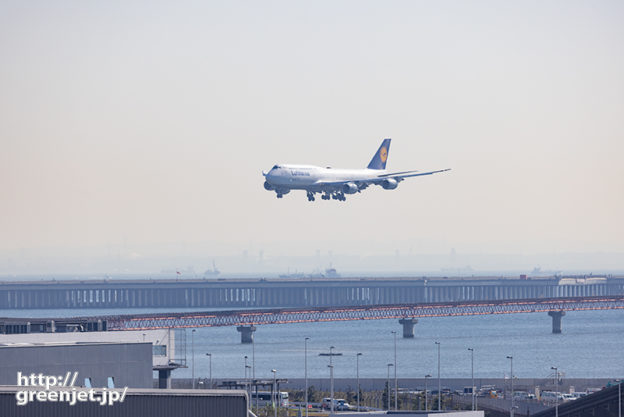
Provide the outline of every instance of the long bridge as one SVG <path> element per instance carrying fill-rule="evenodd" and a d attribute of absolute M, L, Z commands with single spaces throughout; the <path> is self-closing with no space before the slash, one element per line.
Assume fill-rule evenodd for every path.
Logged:
<path fill-rule="evenodd" d="M 55 331 L 58 325 L 64 332 L 70 329 L 82 331 L 97 330 L 119 331 L 124 330 L 148 330 L 168 328 L 187 328 L 229 326 L 237 326 L 243 343 L 252 343 L 255 325 L 358 320 L 391 319 L 398 319 L 403 328 L 403 337 L 414 337 L 414 326 L 417 322 L 417 318 L 456 316 L 547 312 L 553 319 L 553 333 L 561 333 L 561 317 L 568 311 L 591 310 L 624 309 L 624 296 L 581 297 L 532 300 L 518 300 L 444 303 L 366 306 L 356 307 L 327 307 L 284 309 L 242 310 L 140 314 L 98 316 L 52 319 L 12 318 L 0 319 L 0 333 L 15 333 L 32 332 L 33 326 L 39 331 Z"/>
<path fill-rule="evenodd" d="M 0 309 L 43 309 L 66 308 L 72 309 L 197 308 L 197 312 L 117 315 L 50 319 L 16 318 L 0 318 L 0 333 L 12 333 L 148 329 L 185 327 L 236 326 L 244 343 L 252 342 L 255 325 L 323 321 L 387 319 L 399 318 L 404 337 L 414 337 L 414 325 L 420 317 L 547 312 L 551 316 L 553 333 L 561 333 L 561 319 L 565 311 L 615 309 L 624 308 L 624 277 L 600 276 L 578 276 L 535 278 L 523 276 L 519 278 L 486 277 L 454 278 L 354 278 L 328 279 L 126 280 L 41 281 L 35 282 L 0 282 Z"/>
<path fill-rule="evenodd" d="M 624 294 L 624 277 L 600 276 L 577 276 L 540 278 L 521 276 L 520 278 L 480 277 L 435 278 L 429 277 L 397 278 L 274 279 L 138 279 L 41 281 L 21 282 L 10 281 L 0 282 L 0 309 L 23 309 L 158 308 L 225 308 L 229 309 L 246 308 L 350 306 L 423 303 L 432 303 L 485 301 L 577 297 L 591 297 Z"/>

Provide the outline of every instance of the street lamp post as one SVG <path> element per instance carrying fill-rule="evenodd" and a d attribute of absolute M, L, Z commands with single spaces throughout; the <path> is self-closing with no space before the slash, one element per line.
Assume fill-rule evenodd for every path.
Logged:
<path fill-rule="evenodd" d="M 213 382 L 212 379 L 212 354 L 210 353 L 205 353 L 207 354 L 205 355 L 209 357 L 209 375 L 210 385 L 210 389 L 212 389 Z"/>
<path fill-rule="evenodd" d="M 248 363 L 248 357 L 246 354 L 244 357 L 244 379 L 245 389 L 247 392 L 248 388 L 248 374 L 247 370 L 249 366 L 248 367 L 247 361 Z"/>
<path fill-rule="evenodd" d="M 427 380 L 428 378 L 432 378 L 430 374 L 426 374 L 428 375 L 425 375 L 425 411 L 428 411 L 428 397 Z"/>
<path fill-rule="evenodd" d="M 334 365 L 332 362 L 332 357 L 335 355 L 332 355 L 334 348 L 335 347 L 331 346 L 329 348 L 329 383 L 331 390 L 331 411 L 333 414 L 334 410 Z"/>
<path fill-rule="evenodd" d="M 252 394 L 252 385 L 250 380 L 248 379 L 247 378 L 247 382 L 248 388 L 249 398 L 251 398 Z M 251 372 L 251 367 L 250 365 L 246 365 L 246 370 L 249 369 L 249 375 Z M 250 404 L 251 404 L 251 400 L 250 399 Z M 246 373 L 247 375 L 247 372 Z"/>
<path fill-rule="evenodd" d="M 622 404 L 621 397 L 621 390 L 622 380 L 619 380 L 618 383 L 618 417 L 622 417 L 622 413 L 621 404 Z"/>
<path fill-rule="evenodd" d="M 252 379 L 256 380 L 255 379 L 255 338 L 252 337 Z"/>
<path fill-rule="evenodd" d="M 468 348 L 468 349 L 471 353 L 471 385 L 471 397 L 472 395 L 471 403 L 471 407 L 472 411 L 475 411 L 475 398 L 474 371 L 474 349 L 472 348 Z"/>
<path fill-rule="evenodd" d="M 307 368 L 307 343 L 310 338 L 309 337 L 305 337 L 304 342 L 304 367 L 305 389 L 305 399 L 306 417 L 308 417 L 308 410 L 309 406 L 308 397 L 308 389 Z"/>
<path fill-rule="evenodd" d="M 356 369 L 357 389 L 357 410 L 359 413 L 360 409 L 360 391 L 359 372 L 359 357 L 363 355 L 362 353 L 357 353 L 356 356 Z"/>
<path fill-rule="evenodd" d="M 390 409 L 390 383 L 389 385 L 390 377 L 390 367 L 391 367 L 395 366 L 391 363 L 387 364 L 387 408 L 388 412 Z"/>
<path fill-rule="evenodd" d="M 621 397 L 621 390 L 622 380 L 619 380 L 618 383 L 618 417 L 622 417 L 622 411 L 621 406 L 622 402 Z"/>
<path fill-rule="evenodd" d="M 333 364 L 332 360 L 333 356 L 340 356 L 343 354 L 341 353 L 335 353 L 333 352 L 334 346 L 330 346 L 330 350 L 329 353 L 320 353 L 319 356 L 329 356 L 329 363 L 328 367 L 330 368 L 330 376 L 331 398 L 331 411 L 333 414 L 334 408 L 334 392 L 333 369 Z"/>
<path fill-rule="evenodd" d="M 394 337 L 394 386 L 395 384 L 394 391 L 394 406 L 395 412 L 398 408 L 398 391 L 397 370 L 397 333 L 396 331 L 392 331 L 392 333 Z"/>
<path fill-rule="evenodd" d="M 440 367 L 440 342 L 435 341 L 436 346 L 437 344 L 438 354 L 438 411 L 442 410 L 441 409 L 441 386 Z"/>
<path fill-rule="evenodd" d="M 274 416 L 277 417 L 277 412 L 279 405 L 279 400 L 277 401 L 274 401 L 279 398 L 278 396 L 277 389 L 277 381 L 276 374 L 277 370 L 276 369 L 272 369 L 271 371 L 274 375 L 273 393 L 274 397 L 273 396 L 274 402 Z"/>
<path fill-rule="evenodd" d="M 330 371 L 330 391 L 331 389 L 330 399 L 331 403 L 330 404 L 330 409 L 333 414 L 334 408 L 334 394 L 333 387 L 334 389 L 333 380 L 333 371 L 334 367 L 333 364 L 328 364 L 330 365 L 327 365 Z"/>
<path fill-rule="evenodd" d="M 255 384 L 256 404 L 256 411 L 258 408 L 258 387 L 257 382 L 255 376 L 255 339 L 256 338 L 252 337 L 252 378 L 253 384 Z"/>
<path fill-rule="evenodd" d="M 194 363 L 194 335 L 196 331 L 196 329 L 192 329 L 192 388 L 195 389 L 195 377 L 194 368 L 195 370 Z"/>
<path fill-rule="evenodd" d="M 550 367 L 552 368 L 550 369 L 555 371 L 555 377 L 554 381 L 556 390 L 555 393 L 556 404 L 555 405 L 555 417 L 558 417 L 558 382 L 559 378 L 558 373 L 558 368 L 556 367 Z"/>
<path fill-rule="evenodd" d="M 331 398 L 331 411 L 333 414 L 334 408 L 334 390 L 333 369 L 333 365 L 332 361 L 333 353 L 334 346 L 330 346 L 330 357 L 329 355 L 330 361 L 330 378 Z"/>
<path fill-rule="evenodd" d="M 511 389 L 511 400 L 510 417 L 514 417 L 514 397 L 513 370 L 513 356 L 508 356 L 505 358 L 510 359 L 511 367 L 510 371 Z"/>

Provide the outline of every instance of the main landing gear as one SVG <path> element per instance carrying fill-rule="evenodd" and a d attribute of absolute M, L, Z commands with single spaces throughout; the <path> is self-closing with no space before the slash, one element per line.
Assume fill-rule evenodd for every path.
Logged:
<path fill-rule="evenodd" d="M 342 201 L 346 201 L 346 198 L 344 194 L 340 192 L 336 192 L 338 193 L 326 193 L 322 194 L 321 198 L 324 200 L 328 200 L 332 199 Z"/>
<path fill-rule="evenodd" d="M 327 192 L 323 192 L 321 195 L 321 199 L 324 200 L 328 200 L 332 199 L 340 201 L 346 201 L 346 198 L 343 192 L 335 192 L 331 193 Z M 314 192 L 308 191 L 307 193 L 307 197 L 308 201 L 315 201 L 315 197 Z M 280 194 L 278 194 L 278 198 L 282 198 Z"/>

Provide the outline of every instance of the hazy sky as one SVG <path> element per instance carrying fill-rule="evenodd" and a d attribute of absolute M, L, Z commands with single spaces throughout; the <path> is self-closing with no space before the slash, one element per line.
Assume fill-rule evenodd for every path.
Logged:
<path fill-rule="evenodd" d="M 2 1 L 0 7 L 0 254 L 6 257 L 32 248 L 44 253 L 123 245 L 140 255 L 153 244 L 172 244 L 179 250 L 201 246 L 213 256 L 265 248 L 265 253 L 304 254 L 319 249 L 352 254 L 393 253 L 397 249 L 416 253 L 481 252 L 624 252 L 624 3 L 620 1 L 438 1 L 434 2 L 398 1 L 223 1 L 219 2 L 89 1 Z M 392 170 L 453 168 L 449 173 L 406 180 L 394 192 L 375 187 L 344 202 L 307 201 L 303 192 L 293 192 L 279 200 L 263 189 L 261 171 L 277 163 L 301 163 L 350 168 L 365 167 L 384 136 L 393 138 L 387 167 Z"/>

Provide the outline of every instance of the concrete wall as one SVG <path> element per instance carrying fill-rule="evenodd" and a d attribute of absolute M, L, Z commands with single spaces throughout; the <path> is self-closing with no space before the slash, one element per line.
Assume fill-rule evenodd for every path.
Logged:
<path fill-rule="evenodd" d="M 584 391 L 588 388 L 601 388 L 611 380 L 607 378 L 563 378 L 559 387 L 562 392 L 568 392 L 571 386 L 576 391 Z M 519 391 L 527 391 L 533 393 L 536 386 L 548 390 L 552 389 L 552 378 L 520 378 L 514 380 L 514 390 Z M 441 378 L 441 385 L 452 390 L 460 390 L 471 385 L 471 378 Z M 360 378 L 360 385 L 363 391 L 384 389 L 386 378 Z M 493 385 L 500 388 L 509 388 L 509 380 L 500 378 L 474 378 L 477 389 L 484 385 Z M 424 378 L 398 378 L 399 388 L 416 389 L 420 390 L 424 389 Z M 334 383 L 335 389 L 341 391 L 354 390 L 357 384 L 356 378 L 335 378 Z M 318 390 L 330 391 L 330 378 L 308 378 L 308 386 L 313 386 Z M 284 389 L 303 389 L 306 381 L 302 378 L 288 378 L 288 384 L 284 385 Z M 428 390 L 437 390 L 437 378 L 433 377 L 428 380 Z M 394 381 L 391 376 L 391 385 L 393 388 Z M 173 385 L 177 384 L 177 380 L 173 380 Z M 186 383 L 191 385 L 190 380 Z M 214 382 L 219 382 L 216 378 Z"/>

